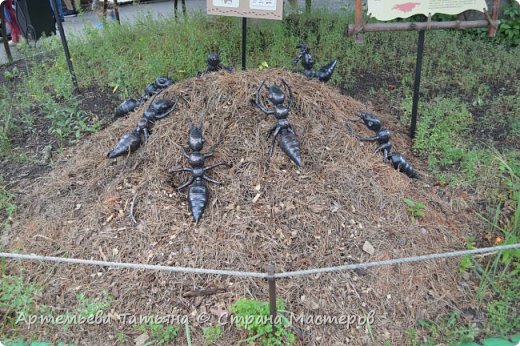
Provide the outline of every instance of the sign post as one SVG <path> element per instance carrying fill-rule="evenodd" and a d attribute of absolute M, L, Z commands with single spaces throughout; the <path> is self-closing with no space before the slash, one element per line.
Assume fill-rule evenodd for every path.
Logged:
<path fill-rule="evenodd" d="M 494 36 L 499 23 L 497 17 L 499 0 L 494 0 L 493 12 L 490 17 L 487 8 L 486 0 L 368 0 L 368 15 L 382 21 L 387 21 L 398 18 L 407 18 L 414 15 L 421 14 L 428 18 L 427 22 L 391 23 L 385 23 L 363 24 L 361 11 L 362 1 L 356 0 L 355 25 L 347 29 L 348 35 L 355 35 L 357 41 L 362 40 L 361 33 L 373 31 L 400 31 L 415 30 L 419 31 L 414 88 L 410 132 L 410 136 L 413 140 L 416 131 L 421 71 L 424 48 L 425 30 L 436 29 L 459 29 L 488 27 L 489 36 Z M 439 13 L 453 15 L 461 13 L 468 10 L 474 10 L 484 12 L 486 16 L 486 20 L 439 22 L 431 22 L 432 15 Z"/>
<path fill-rule="evenodd" d="M 246 48 L 247 26 L 247 18 L 269 19 L 282 20 L 283 18 L 283 0 L 207 0 L 207 15 L 215 15 L 241 17 L 242 19 L 242 69 L 246 70 Z"/>

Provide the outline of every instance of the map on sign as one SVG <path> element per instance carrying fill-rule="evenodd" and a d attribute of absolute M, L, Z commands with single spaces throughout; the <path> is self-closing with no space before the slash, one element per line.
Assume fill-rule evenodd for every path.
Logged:
<path fill-rule="evenodd" d="M 212 15 L 231 16 L 253 18 L 283 20 L 283 0 L 207 0 L 207 14 Z"/>
<path fill-rule="evenodd" d="M 368 14 L 377 19 L 382 21 L 386 21 L 398 18 L 406 18 L 418 14 L 422 14 L 428 16 L 429 14 L 433 15 L 437 13 L 455 15 L 463 12 L 467 10 L 472 10 L 483 11 L 488 8 L 485 0 L 414 0 L 410 1 L 404 0 L 368 0 Z"/>

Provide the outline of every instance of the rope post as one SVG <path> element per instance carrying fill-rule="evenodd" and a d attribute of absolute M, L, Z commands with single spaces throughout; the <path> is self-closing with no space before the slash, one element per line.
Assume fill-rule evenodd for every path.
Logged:
<path fill-rule="evenodd" d="M 7 34 L 6 23 L 4 13 L 4 9 L 5 3 L 0 4 L 0 17 L 1 27 L 2 39 L 7 58 L 8 58 L 9 63 L 13 63 L 13 60 L 10 48 L 8 42 L 8 38 Z"/>
<path fill-rule="evenodd" d="M 274 332 L 276 327 L 275 322 L 277 314 L 276 295 L 276 279 L 274 276 L 275 272 L 275 268 L 274 265 L 269 265 L 267 268 L 267 273 L 268 277 L 267 278 L 269 286 L 269 297 L 270 315 L 273 331 Z"/>

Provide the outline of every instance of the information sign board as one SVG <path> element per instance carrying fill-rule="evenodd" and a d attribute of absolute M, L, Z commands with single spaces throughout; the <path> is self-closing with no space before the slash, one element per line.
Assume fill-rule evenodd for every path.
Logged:
<path fill-rule="evenodd" d="M 421 14 L 427 16 L 439 13 L 451 15 L 455 15 L 463 12 L 467 10 L 472 10 L 483 11 L 488 8 L 485 0 L 414 0 L 410 1 L 402 0 L 368 0 L 368 14 L 377 19 L 383 21 L 387 21 L 398 18 L 406 18 L 414 15 Z"/>
<path fill-rule="evenodd" d="M 252 18 L 283 20 L 283 0 L 207 0 L 207 14 L 212 15 L 230 16 Z"/>

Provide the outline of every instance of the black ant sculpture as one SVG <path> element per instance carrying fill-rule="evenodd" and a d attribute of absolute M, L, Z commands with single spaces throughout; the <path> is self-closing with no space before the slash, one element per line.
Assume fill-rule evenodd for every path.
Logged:
<path fill-rule="evenodd" d="M 148 98 L 160 92 L 167 87 L 174 84 L 174 80 L 170 79 L 171 78 L 161 76 L 161 77 L 156 78 L 156 80 L 147 86 L 144 91 L 144 95 L 138 99 L 130 98 L 124 101 L 116 108 L 114 116 L 115 118 L 119 118 L 125 116 L 129 113 L 133 111 L 138 107 L 144 103 Z"/>
<path fill-rule="evenodd" d="M 304 70 L 300 72 L 302 72 L 306 77 L 319 79 L 320 81 L 327 82 L 331 77 L 337 64 L 337 60 L 334 60 L 317 71 L 313 69 L 314 63 L 310 50 L 307 45 L 302 41 L 296 48 L 300 49 L 299 55 L 293 59 L 293 64 L 296 64 L 300 59 Z"/>
<path fill-rule="evenodd" d="M 378 146 L 375 152 L 382 152 L 385 161 L 387 160 L 392 164 L 393 168 L 406 174 L 408 177 L 418 179 L 419 175 L 412 166 L 401 154 L 391 151 L 392 147 L 390 142 L 391 134 L 389 130 L 383 127 L 380 120 L 372 114 L 367 112 L 361 112 L 358 116 L 360 120 L 364 123 L 367 128 L 376 133 L 376 135 L 371 137 L 362 137 L 357 134 L 347 125 L 350 131 L 355 137 L 361 141 L 372 142 L 377 142 Z"/>
<path fill-rule="evenodd" d="M 284 87 L 288 92 L 289 96 L 288 105 L 284 105 L 285 99 L 285 95 L 281 88 L 275 84 L 271 85 L 268 89 L 268 99 L 274 106 L 274 110 L 269 110 L 263 103 L 260 96 L 260 92 L 265 83 L 265 79 L 260 85 L 257 91 L 255 101 L 260 110 L 267 115 L 274 115 L 277 121 L 268 132 L 268 138 L 272 136 L 272 143 L 269 151 L 269 155 L 272 156 L 277 135 L 281 136 L 279 143 L 281 150 L 299 167 L 301 167 L 301 155 L 299 143 L 295 133 L 291 125 L 287 119 L 289 112 L 292 107 L 294 100 L 292 92 L 288 84 L 281 78 Z"/>
<path fill-rule="evenodd" d="M 112 159 L 123 155 L 130 154 L 138 150 L 143 142 L 141 138 L 141 134 L 144 138 L 144 142 L 147 142 L 151 132 L 151 127 L 154 123 L 156 121 L 164 118 L 174 111 L 177 103 L 177 99 L 171 100 L 162 99 L 156 101 L 155 99 L 158 94 L 156 94 L 147 109 L 143 112 L 143 116 L 139 120 L 135 129 L 121 138 L 116 145 L 107 155 L 108 158 Z"/>
<path fill-rule="evenodd" d="M 188 195 L 188 201 L 194 221 L 197 225 L 207 205 L 209 194 L 208 189 L 204 183 L 204 180 L 217 184 L 222 184 L 218 181 L 213 179 L 206 175 L 206 172 L 214 168 L 222 165 L 229 168 L 232 166 L 224 161 L 207 167 L 204 166 L 206 159 L 213 156 L 214 152 L 212 148 L 209 153 L 201 153 L 205 141 L 202 134 L 202 122 L 199 127 L 192 125 L 190 126 L 188 144 L 191 151 L 189 155 L 182 146 L 183 155 L 189 162 L 191 168 L 185 168 L 171 169 L 169 173 L 183 172 L 187 172 L 191 173 L 192 177 L 177 187 L 178 192 L 179 191 L 189 186 Z"/>
<path fill-rule="evenodd" d="M 232 66 L 224 66 L 221 62 L 220 56 L 217 52 L 213 52 L 208 54 L 207 61 L 207 68 L 205 72 L 199 72 L 197 73 L 197 77 L 199 77 L 206 73 L 215 72 L 222 70 L 225 70 L 229 72 L 233 72 L 234 70 Z"/>

